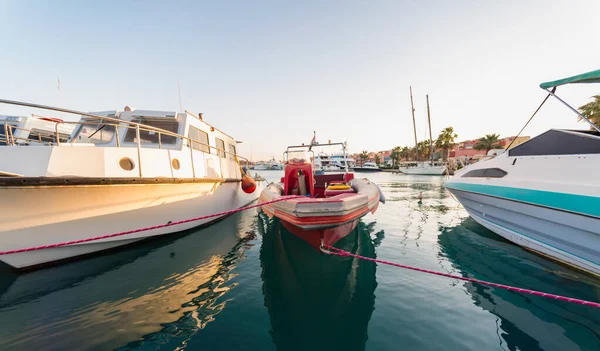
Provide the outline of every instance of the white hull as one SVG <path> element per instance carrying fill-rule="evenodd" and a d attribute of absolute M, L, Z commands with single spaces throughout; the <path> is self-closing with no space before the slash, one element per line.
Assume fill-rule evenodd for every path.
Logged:
<path fill-rule="evenodd" d="M 477 215 L 470 211 L 468 211 L 471 217 L 477 222 L 488 229 L 508 240 L 516 244 L 563 263 L 567 264 L 594 274 L 600 276 L 600 266 L 582 258 L 541 242 L 519 233 L 491 222 Z"/>
<path fill-rule="evenodd" d="M 252 194 L 245 194 L 241 189 L 239 182 L 208 182 L 202 183 L 101 185 L 14 187 L 5 187 L 0 189 L 0 212 L 3 218 L 0 222 L 0 251 L 44 245 L 82 239 L 178 221 L 238 208 L 256 199 L 260 193 L 260 188 Z M 0 260 L 15 268 L 23 268 L 92 253 L 128 244 L 146 238 L 180 231 L 208 223 L 219 218 L 211 218 L 202 220 L 128 235 L 68 246 L 0 256 Z"/>
<path fill-rule="evenodd" d="M 442 175 L 446 174 L 447 170 L 447 166 L 432 166 L 426 165 L 428 166 L 405 167 L 399 167 L 399 171 L 406 174 L 417 175 Z"/>
<path fill-rule="evenodd" d="M 599 219 L 568 212 L 503 199 L 475 193 L 466 192 L 450 188 L 450 190 L 461 203 L 473 219 L 491 231 L 516 244 L 553 259 L 596 275 L 600 276 L 600 232 Z"/>

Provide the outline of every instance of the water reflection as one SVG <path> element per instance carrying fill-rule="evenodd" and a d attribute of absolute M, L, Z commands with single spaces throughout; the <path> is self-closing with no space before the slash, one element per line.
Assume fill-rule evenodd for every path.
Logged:
<path fill-rule="evenodd" d="M 330 350 L 334 349 L 363 350 L 367 339 L 367 327 L 374 308 L 374 292 L 377 285 L 375 277 L 376 265 L 372 262 L 346 257 L 329 256 L 318 252 L 301 239 L 288 232 L 279 222 L 260 217 L 263 238 L 260 254 L 265 302 L 269 312 L 271 323 L 271 333 L 273 341 L 279 350 Z M 375 257 L 375 246 L 370 236 L 373 226 L 366 225 L 361 221 L 356 229 L 335 245 L 340 248 L 364 256 Z M 382 231 L 375 235 L 375 241 L 379 244 L 385 235 Z"/>
<path fill-rule="evenodd" d="M 448 259 L 459 274 L 465 276 L 594 301 L 600 300 L 600 282 L 584 274 L 528 252 L 487 230 L 468 218 L 455 226 L 442 228 L 438 240 L 441 258 Z M 594 308 L 505 291 L 468 283 L 464 284 L 475 305 L 497 316 L 497 332 L 500 346 L 504 349 L 515 350 L 600 350 L 600 314 Z"/>
<path fill-rule="evenodd" d="M 174 349 L 185 345 L 186 341 L 209 322 L 222 310 L 226 303 L 219 298 L 228 292 L 233 286 L 230 282 L 231 271 L 242 258 L 249 245 L 246 239 L 240 239 L 252 225 L 253 216 L 239 214 L 228 218 L 210 227 L 140 244 L 133 248 L 34 272 L 18 275 L 8 272 L 0 272 L 0 281 L 10 281 L 0 296 L 0 338 L 4 347 L 12 349 L 111 349 L 124 345 L 129 349 L 169 344 Z"/>

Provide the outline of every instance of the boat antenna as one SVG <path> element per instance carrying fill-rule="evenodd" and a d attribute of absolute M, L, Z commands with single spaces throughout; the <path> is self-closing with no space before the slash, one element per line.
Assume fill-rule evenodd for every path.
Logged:
<path fill-rule="evenodd" d="M 549 97 L 555 93 L 556 89 L 556 87 L 555 86 L 552 90 L 545 98 L 522 128 L 517 135 L 509 144 L 506 148 L 503 153 L 507 152 L 515 141 L 520 135 L 527 126 L 538 112 L 548 99 Z"/>
<path fill-rule="evenodd" d="M 59 107 L 62 107 L 61 101 L 60 86 L 60 80 L 58 76 L 57 77 L 57 85 L 58 97 Z"/>
<path fill-rule="evenodd" d="M 179 99 L 180 108 L 180 112 L 183 113 L 182 103 L 181 94 L 180 86 L 179 81 L 179 76 L 177 79 L 177 83 Z"/>
<path fill-rule="evenodd" d="M 411 109 L 412 115 L 414 132 L 415 144 L 415 161 L 418 161 L 418 146 L 416 130 L 415 115 L 414 113 L 415 111 L 413 100 L 412 92 L 412 88 L 411 86 L 409 87 L 410 91 Z"/>
<path fill-rule="evenodd" d="M 433 144 L 431 127 L 430 110 L 430 108 L 428 94 L 426 96 L 427 110 L 428 122 L 429 126 L 430 144 L 430 163 L 433 162 Z"/>

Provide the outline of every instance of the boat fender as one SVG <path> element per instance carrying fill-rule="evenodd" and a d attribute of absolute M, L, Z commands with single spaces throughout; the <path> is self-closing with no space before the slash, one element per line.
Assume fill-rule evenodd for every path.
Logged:
<path fill-rule="evenodd" d="M 380 199 L 379 199 L 381 203 L 385 204 L 386 199 L 385 196 L 381 190 L 381 188 L 375 183 L 371 183 L 374 184 L 377 188 L 378 190 L 380 195 Z"/>
<path fill-rule="evenodd" d="M 245 174 L 242 178 L 241 185 L 242 189 L 245 193 L 249 194 L 253 193 L 256 189 L 256 183 L 253 178 Z"/>
<path fill-rule="evenodd" d="M 305 178 L 305 177 L 302 172 L 302 170 L 299 170 L 298 175 L 298 186 L 299 194 L 302 195 L 306 195 L 307 193 Z"/>

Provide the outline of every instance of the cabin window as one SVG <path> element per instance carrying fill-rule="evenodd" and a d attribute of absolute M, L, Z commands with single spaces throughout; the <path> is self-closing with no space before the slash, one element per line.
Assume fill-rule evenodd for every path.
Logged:
<path fill-rule="evenodd" d="M 176 121 L 170 121 L 142 118 L 138 123 L 156 128 L 159 128 L 176 134 L 178 131 L 179 123 Z M 157 131 L 145 130 L 140 125 L 140 144 L 159 144 L 159 134 Z M 177 137 L 172 135 L 166 135 L 161 133 L 160 138 L 161 144 L 175 144 L 177 140 Z M 136 135 L 136 128 L 128 128 L 124 141 L 127 142 L 137 142 Z"/>
<path fill-rule="evenodd" d="M 115 129 L 113 125 L 108 125 L 100 123 L 96 124 L 91 124 L 87 123 L 81 125 L 74 136 L 71 142 L 76 143 L 76 142 L 87 143 L 102 144 L 110 142 L 113 138 Z"/>
<path fill-rule="evenodd" d="M 206 153 L 210 153 L 208 134 L 200 129 L 190 126 L 189 132 L 188 134 L 188 138 L 198 142 L 192 142 L 192 149 L 199 150 Z"/>
<path fill-rule="evenodd" d="M 470 171 L 463 175 L 461 176 L 464 177 L 472 177 L 493 178 L 501 178 L 508 174 L 507 173 L 507 172 L 501 169 L 497 168 L 489 168 L 485 169 L 478 169 Z"/>
<path fill-rule="evenodd" d="M 28 139 L 33 142 L 52 143 L 56 143 L 56 134 L 52 132 L 36 129 L 34 127 L 30 133 Z M 69 134 L 59 133 L 60 142 L 65 142 L 70 136 Z"/>
<path fill-rule="evenodd" d="M 218 138 L 214 138 L 216 139 L 216 143 L 217 153 L 221 158 L 225 158 L 225 145 L 224 141 Z"/>
<path fill-rule="evenodd" d="M 234 156 L 238 154 L 236 152 L 236 148 L 235 146 L 230 144 L 229 147 L 229 153 L 230 153 L 229 157 L 232 159 L 234 159 Z"/>

